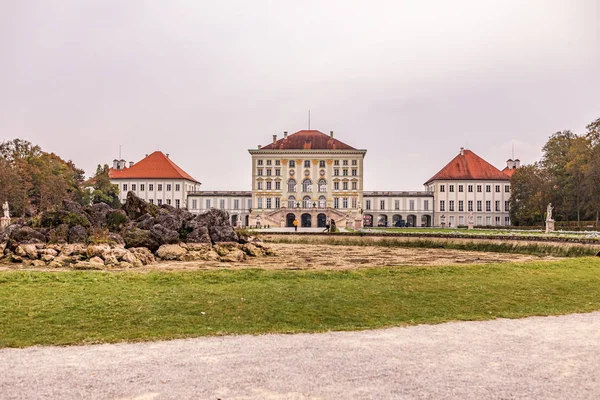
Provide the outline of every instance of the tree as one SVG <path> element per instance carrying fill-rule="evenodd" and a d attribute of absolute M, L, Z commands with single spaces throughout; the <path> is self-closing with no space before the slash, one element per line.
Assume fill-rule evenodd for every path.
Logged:
<path fill-rule="evenodd" d="M 515 225 L 533 225 L 538 224 L 544 221 L 547 204 L 551 201 L 551 195 L 552 191 L 550 187 L 552 183 L 547 171 L 538 163 L 523 166 L 515 171 L 511 179 L 511 187 L 512 191 L 510 201 L 510 207 L 511 219 Z"/>
<path fill-rule="evenodd" d="M 118 186 L 110 182 L 109 173 L 109 167 L 105 164 L 104 166 L 98 165 L 97 167 L 96 174 L 92 179 L 93 185 L 93 189 L 91 193 L 91 203 L 105 203 L 114 208 L 119 208 L 120 206 Z"/>

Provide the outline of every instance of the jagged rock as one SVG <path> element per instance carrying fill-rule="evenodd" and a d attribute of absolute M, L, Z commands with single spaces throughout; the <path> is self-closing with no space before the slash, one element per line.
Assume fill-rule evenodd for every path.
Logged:
<path fill-rule="evenodd" d="M 7 246 L 7 242 L 1 242 L 0 245 L 0 256 L 1 258 L 4 253 L 4 249 L 5 250 Z"/>
<path fill-rule="evenodd" d="M 204 227 L 208 228 L 208 233 L 213 243 L 222 242 L 237 242 L 239 238 L 235 232 L 229 221 L 229 215 L 226 211 L 214 209 L 210 210 L 197 216 L 186 224 L 186 226 L 195 230 L 200 227 Z"/>
<path fill-rule="evenodd" d="M 45 262 L 50 262 L 54 260 L 55 258 L 54 256 L 47 254 L 45 254 L 41 256 L 41 260 Z"/>
<path fill-rule="evenodd" d="M 117 267 L 124 269 L 129 269 L 133 268 L 133 265 L 130 263 L 123 261 L 122 261 L 118 263 Z"/>
<path fill-rule="evenodd" d="M 129 251 L 121 247 L 116 247 L 112 248 L 112 247 L 102 252 L 101 256 L 105 261 L 109 259 L 109 258 L 113 258 L 119 261 L 122 260 L 125 255 L 129 253 Z"/>
<path fill-rule="evenodd" d="M 110 206 L 104 203 L 97 203 L 85 208 L 85 211 L 92 225 L 97 228 L 105 228 L 107 225 L 107 213 L 112 210 Z"/>
<path fill-rule="evenodd" d="M 146 248 L 142 247 L 138 248 L 130 248 L 129 250 L 137 259 L 141 261 L 143 265 L 147 265 L 155 262 L 155 258 L 153 254 Z"/>
<path fill-rule="evenodd" d="M 226 262 L 236 262 L 243 261 L 246 257 L 244 252 L 239 248 L 237 243 L 221 243 L 214 246 L 214 251 L 220 256 L 220 260 Z"/>
<path fill-rule="evenodd" d="M 208 231 L 208 227 L 200 226 L 202 227 L 197 227 L 187 234 L 186 238 L 186 242 L 191 243 L 204 243 L 211 244 L 211 238 Z"/>
<path fill-rule="evenodd" d="M 137 258 L 133 253 L 129 252 L 122 258 L 122 261 L 127 263 L 134 267 L 140 267 L 144 265 L 142 261 Z"/>
<path fill-rule="evenodd" d="M 62 247 L 60 253 L 61 256 L 70 256 L 72 255 L 77 256 L 86 255 L 87 253 L 87 249 L 85 245 L 77 243 L 78 244 L 67 244 Z"/>
<path fill-rule="evenodd" d="M 55 259 L 46 265 L 50 268 L 62 268 L 66 265 L 64 265 L 60 262 Z"/>
<path fill-rule="evenodd" d="M 209 226 L 209 233 L 212 243 L 227 242 L 238 242 L 238 237 L 234 230 L 231 226 Z"/>
<path fill-rule="evenodd" d="M 128 192 L 126 201 L 123 205 L 123 209 L 127 215 L 130 219 L 135 220 L 141 216 L 145 214 L 149 214 L 155 216 L 158 214 L 158 207 L 152 204 L 146 202 L 137 196 L 132 192 Z"/>
<path fill-rule="evenodd" d="M 44 243 L 46 240 L 45 236 L 41 233 L 29 227 L 25 226 L 19 226 L 12 230 L 10 234 L 11 234 L 10 238 L 16 242 L 21 244 L 34 243 Z"/>
<path fill-rule="evenodd" d="M 111 250 L 110 246 L 106 244 L 97 244 L 93 245 L 89 245 L 86 250 L 86 253 L 87 257 L 91 259 L 95 257 L 101 258 L 105 253 Z"/>
<path fill-rule="evenodd" d="M 250 243 L 245 243 L 247 244 L 242 245 L 242 251 L 243 251 L 248 255 L 254 257 L 260 257 L 265 255 L 265 254 L 264 250 Z"/>
<path fill-rule="evenodd" d="M 160 244 L 174 244 L 179 243 L 179 234 L 177 231 L 171 230 L 161 225 L 156 224 L 152 227 L 150 231 L 156 239 Z"/>
<path fill-rule="evenodd" d="M 59 253 L 58 251 L 53 248 L 39 248 L 39 250 L 36 246 L 37 253 L 41 256 L 45 255 L 49 255 L 53 257 L 56 257 Z"/>
<path fill-rule="evenodd" d="M 124 233 L 123 238 L 125 242 L 125 248 L 138 247 L 144 247 L 148 248 L 152 252 L 156 251 L 160 246 L 160 244 L 154 235 L 149 231 L 143 230 L 136 228 L 130 228 Z"/>
<path fill-rule="evenodd" d="M 135 226 L 140 229 L 149 230 L 156 224 L 156 219 L 152 216 L 149 214 L 145 214 L 138 218 L 135 223 Z"/>
<path fill-rule="evenodd" d="M 63 200 L 63 209 L 71 213 L 78 214 L 83 214 L 83 207 L 79 203 L 69 200 L 64 199 L 66 200 Z"/>
<path fill-rule="evenodd" d="M 206 251 L 194 251 L 196 250 L 189 251 L 180 259 L 183 261 L 219 261 L 220 257 L 212 248 L 208 248 Z"/>
<path fill-rule="evenodd" d="M 125 242 L 121 235 L 116 233 L 110 232 L 108 235 L 109 244 L 110 243 L 119 246 L 124 246 L 125 244 Z"/>
<path fill-rule="evenodd" d="M 41 213 L 39 219 L 39 223 L 41 227 L 51 228 L 56 227 L 60 225 L 65 224 L 71 227 L 78 225 L 81 225 L 85 227 L 90 227 L 91 224 L 88 218 L 87 214 L 83 213 L 71 212 L 64 209 L 58 210 L 52 210 Z"/>
<path fill-rule="evenodd" d="M 101 258 L 97 256 L 91 258 L 87 261 L 91 264 L 99 264 L 104 265 L 104 260 Z"/>
<path fill-rule="evenodd" d="M 31 265 L 36 268 L 45 267 L 46 265 L 46 263 L 44 261 L 40 260 L 34 260 Z"/>
<path fill-rule="evenodd" d="M 51 229 L 50 229 L 47 235 L 49 243 L 67 243 L 69 234 L 69 228 L 67 224 L 61 224 L 56 227 Z"/>
<path fill-rule="evenodd" d="M 100 270 L 104 269 L 104 267 L 103 263 L 92 263 L 88 261 L 81 261 L 71 265 L 71 268 L 77 270 Z"/>
<path fill-rule="evenodd" d="M 38 258 L 38 252 L 37 248 L 35 244 L 22 244 L 18 246 L 17 246 L 15 250 L 15 254 L 21 257 L 26 257 L 32 260 L 37 260 Z"/>
<path fill-rule="evenodd" d="M 165 244 L 160 246 L 155 255 L 164 260 L 176 260 L 180 259 L 187 253 L 186 249 L 178 245 L 172 244 Z"/>
<path fill-rule="evenodd" d="M 69 231 L 68 240 L 69 243 L 85 243 L 88 237 L 86 229 L 82 226 L 81 225 L 77 225 L 72 227 Z"/>
<path fill-rule="evenodd" d="M 61 255 L 58 256 L 54 258 L 53 263 L 59 263 L 61 267 L 69 265 L 80 261 L 78 256 L 65 256 L 61 254 Z"/>

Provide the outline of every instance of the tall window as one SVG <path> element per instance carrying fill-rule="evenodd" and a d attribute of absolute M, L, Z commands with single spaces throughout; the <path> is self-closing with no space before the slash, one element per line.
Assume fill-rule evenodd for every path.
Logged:
<path fill-rule="evenodd" d="M 482 185 L 477 185 L 477 192 L 480 193 L 482 192 Z"/>
<path fill-rule="evenodd" d="M 262 209 L 263 207 L 263 201 L 262 197 L 258 197 L 257 200 L 257 205 L 259 209 Z"/>
<path fill-rule="evenodd" d="M 275 160 L 275 164 L 276 166 L 280 166 L 281 165 L 281 161 L 279 160 Z"/>
<path fill-rule="evenodd" d="M 452 212 L 454 211 L 454 200 L 450 200 L 449 203 L 449 211 Z"/>
<path fill-rule="evenodd" d="M 326 184 L 327 184 L 325 179 L 320 179 L 318 182 L 318 191 L 321 192 L 326 192 Z"/>
<path fill-rule="evenodd" d="M 509 201 L 505 201 L 505 210 L 506 212 L 510 211 L 510 203 Z"/>
<path fill-rule="evenodd" d="M 489 201 L 486 201 L 486 211 L 489 212 L 491 211 L 491 201 L 487 200 Z"/>
<path fill-rule="evenodd" d="M 458 185 L 458 192 L 463 192 L 464 190 L 464 186 L 462 185 Z"/>
<path fill-rule="evenodd" d="M 271 160 L 266 160 L 266 165 L 270 166 L 271 164 Z"/>
<path fill-rule="evenodd" d="M 309 179 L 305 179 L 303 182 L 303 192 L 312 192 L 312 181 Z"/>
<path fill-rule="evenodd" d="M 441 212 L 444 212 L 445 210 L 445 202 L 444 200 L 440 200 L 440 206 L 439 208 Z"/>
<path fill-rule="evenodd" d="M 275 169 L 275 176 L 280 176 L 281 174 L 281 170 L 279 169 Z"/>
<path fill-rule="evenodd" d="M 334 166 L 339 166 L 339 160 L 334 160 Z"/>
<path fill-rule="evenodd" d="M 192 201 L 192 209 L 197 209 L 197 201 L 198 200 L 194 199 Z"/>
<path fill-rule="evenodd" d="M 477 211 L 480 212 L 482 211 L 482 202 L 481 200 L 477 200 Z"/>
<path fill-rule="evenodd" d="M 163 190 L 163 185 L 161 184 L 157 184 L 157 189 L 159 192 Z"/>
<path fill-rule="evenodd" d="M 259 159 L 258 161 L 257 159 L 257 165 L 259 165 L 259 166 L 263 165 L 263 160 Z"/>
<path fill-rule="evenodd" d="M 357 160 L 353 159 L 355 160 L 352 160 L 352 165 L 355 166 L 357 165 Z"/>
<path fill-rule="evenodd" d="M 136 191 L 136 184 L 132 184 L 131 186 L 131 190 L 134 191 Z"/>
<path fill-rule="evenodd" d="M 400 201 L 398 200 L 394 200 L 394 208 L 395 210 L 399 210 L 400 208 Z"/>
<path fill-rule="evenodd" d="M 339 208 L 339 198 L 335 197 L 334 200 L 334 208 L 337 209 Z"/>
<path fill-rule="evenodd" d="M 334 169 L 334 176 L 339 176 L 339 169 Z"/>
<path fill-rule="evenodd" d="M 440 185 L 440 192 L 445 192 L 445 185 Z"/>
<path fill-rule="evenodd" d="M 303 199 L 303 208 L 310 208 L 312 207 L 312 203 L 311 198 L 310 196 L 304 196 Z"/>
<path fill-rule="evenodd" d="M 176 199 L 175 202 L 175 206 L 176 208 L 180 208 L 180 199 Z"/>
<path fill-rule="evenodd" d="M 269 169 L 266 169 L 266 174 L 267 176 L 271 176 L 272 175 L 272 171 L 269 167 Z"/>
<path fill-rule="evenodd" d="M 343 160 L 343 165 L 346 166 L 348 165 L 348 160 Z"/>
<path fill-rule="evenodd" d="M 262 187 L 262 182 L 260 181 L 258 182 L 257 183 L 257 188 L 258 190 L 262 190 L 263 186 Z"/>
<path fill-rule="evenodd" d="M 279 209 L 281 206 L 281 201 L 279 197 L 276 197 L 275 200 L 275 208 Z"/>
<path fill-rule="evenodd" d="M 496 193 L 500 193 L 500 185 L 495 185 L 495 191 Z"/>
<path fill-rule="evenodd" d="M 128 184 L 123 184 L 123 190 L 124 192 L 128 191 Z"/>
<path fill-rule="evenodd" d="M 357 176 L 357 169 L 352 169 L 352 176 Z"/>
<path fill-rule="evenodd" d="M 295 208 L 296 206 L 296 198 L 293 196 L 289 196 L 288 198 L 288 202 L 287 207 L 290 208 Z"/>
<path fill-rule="evenodd" d="M 171 205 L 171 199 L 167 199 L 166 201 L 167 205 Z"/>
<path fill-rule="evenodd" d="M 325 168 L 325 160 L 320 160 L 319 163 L 319 167 L 321 168 Z"/>
<path fill-rule="evenodd" d="M 234 208 L 235 210 L 239 210 L 239 199 L 234 199 Z"/>
<path fill-rule="evenodd" d="M 371 210 L 371 200 L 366 200 L 365 203 L 365 209 L 367 210 Z"/>
<path fill-rule="evenodd" d="M 343 169 L 343 176 L 348 176 L 348 169 Z"/>
<path fill-rule="evenodd" d="M 305 160 L 304 163 L 304 168 L 310 168 L 310 160 Z"/>
<path fill-rule="evenodd" d="M 295 162 L 294 160 L 290 160 L 289 163 L 289 167 L 291 168 L 295 168 Z"/>
<path fill-rule="evenodd" d="M 357 190 L 357 182 L 352 182 L 352 190 Z"/>
<path fill-rule="evenodd" d="M 180 191 L 180 184 L 175 184 L 175 191 Z"/>
<path fill-rule="evenodd" d="M 410 211 L 414 211 L 415 209 L 415 202 L 414 200 L 410 200 L 409 203 L 409 209 Z"/>
<path fill-rule="evenodd" d="M 486 192 L 489 193 L 491 192 L 491 185 L 486 185 Z"/>
<path fill-rule="evenodd" d="M 500 206 L 500 201 L 495 201 L 495 210 L 496 212 L 500 212 L 501 211 Z"/>
<path fill-rule="evenodd" d="M 354 197 L 352 199 L 352 207 L 353 209 L 357 208 L 357 199 L 358 198 Z"/>
<path fill-rule="evenodd" d="M 459 200 L 458 205 L 458 210 L 459 212 L 463 212 L 464 210 L 464 202 L 461 200 Z"/>
<path fill-rule="evenodd" d="M 343 182 L 343 190 L 348 190 L 348 182 Z"/>
<path fill-rule="evenodd" d="M 148 200 L 150 204 L 154 204 L 154 200 L 152 199 L 150 199 Z"/>
<path fill-rule="evenodd" d="M 429 210 L 429 200 L 424 200 L 423 205 L 424 210 L 427 211 Z"/>
<path fill-rule="evenodd" d="M 343 200 L 343 208 L 346 209 L 348 208 L 348 198 L 344 197 Z"/>
<path fill-rule="evenodd" d="M 272 204 L 272 199 L 269 197 L 267 197 L 266 200 L 266 208 L 269 209 L 271 208 Z"/>
<path fill-rule="evenodd" d="M 326 208 L 326 200 L 325 196 L 320 196 L 319 199 L 319 207 L 322 208 Z"/>
<path fill-rule="evenodd" d="M 171 184 L 167 184 L 166 186 L 166 190 L 169 191 L 171 191 Z"/>
<path fill-rule="evenodd" d="M 257 170 L 257 174 L 258 176 L 262 176 L 263 174 L 263 169 L 261 168 Z"/>
<path fill-rule="evenodd" d="M 296 181 L 294 179 L 290 179 L 288 182 L 288 192 L 296 192 Z"/>
<path fill-rule="evenodd" d="M 508 193 L 510 192 L 510 185 L 505 185 L 504 188 L 505 188 L 505 192 Z"/>
<path fill-rule="evenodd" d="M 334 190 L 339 190 L 339 182 L 334 182 Z"/>
<path fill-rule="evenodd" d="M 468 192 L 472 193 L 473 191 L 473 185 L 468 185 Z"/>
<path fill-rule="evenodd" d="M 385 210 L 385 200 L 380 200 L 380 210 Z"/>
<path fill-rule="evenodd" d="M 272 188 L 272 182 L 266 182 L 266 190 L 271 190 Z"/>
<path fill-rule="evenodd" d="M 454 185 L 449 185 L 449 192 L 454 192 Z"/>
<path fill-rule="evenodd" d="M 281 190 L 280 183 L 281 182 L 277 181 L 275 183 L 275 190 Z"/>
<path fill-rule="evenodd" d="M 252 208 L 252 201 L 253 200 L 249 199 L 247 201 L 247 208 L 250 209 Z"/>
<path fill-rule="evenodd" d="M 221 209 L 225 209 L 225 201 L 224 199 L 220 199 L 219 204 L 219 208 Z"/>
<path fill-rule="evenodd" d="M 145 184 L 140 184 L 140 191 L 145 191 Z"/>
<path fill-rule="evenodd" d="M 470 200 L 468 202 L 468 211 L 471 212 L 473 211 L 473 202 L 474 201 Z"/>
<path fill-rule="evenodd" d="M 157 203 L 159 206 L 163 204 L 162 201 L 162 199 L 158 199 L 157 202 Z"/>

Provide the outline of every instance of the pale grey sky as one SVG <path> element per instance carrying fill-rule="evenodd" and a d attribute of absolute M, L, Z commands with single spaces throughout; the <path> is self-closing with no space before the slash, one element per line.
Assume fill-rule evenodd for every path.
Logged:
<path fill-rule="evenodd" d="M 465 146 L 502 169 L 515 143 L 515 155 L 525 163 L 536 161 L 549 134 L 566 128 L 583 133 L 585 125 L 600 116 L 600 1 L 592 0 L 327 1 L 73 0 L 0 0 L 0 141 L 21 137 L 76 163 L 90 175 L 98 164 L 112 163 L 121 144 L 123 158 L 134 161 L 159 148 L 203 184 L 203 190 L 250 189 L 250 157 L 246 149 L 270 143 L 273 135 L 307 128 L 307 110 L 311 108 L 311 127 L 326 133 L 333 129 L 337 138 L 355 147 L 368 149 L 365 166 L 365 188 L 369 190 L 417 190 Z"/>

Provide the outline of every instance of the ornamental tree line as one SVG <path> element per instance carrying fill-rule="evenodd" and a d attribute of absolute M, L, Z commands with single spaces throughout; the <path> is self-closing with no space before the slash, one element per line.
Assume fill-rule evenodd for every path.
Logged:
<path fill-rule="evenodd" d="M 568 130 L 556 132 L 548 140 L 542 149 L 543 155 L 540 161 L 517 169 L 511 179 L 512 192 L 511 197 L 511 219 L 514 225 L 538 225 L 544 222 L 547 204 L 551 202 L 554 208 L 553 218 L 558 221 L 575 221 L 594 220 L 598 226 L 600 211 L 600 118 L 587 125 L 585 134 L 576 134 Z"/>

